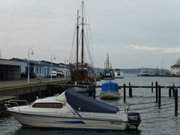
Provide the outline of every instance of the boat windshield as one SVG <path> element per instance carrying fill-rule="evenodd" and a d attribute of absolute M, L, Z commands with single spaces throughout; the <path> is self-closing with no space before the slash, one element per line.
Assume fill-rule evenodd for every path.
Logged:
<path fill-rule="evenodd" d="M 62 108 L 63 106 L 63 104 L 59 103 L 35 103 L 31 106 L 34 108 Z"/>

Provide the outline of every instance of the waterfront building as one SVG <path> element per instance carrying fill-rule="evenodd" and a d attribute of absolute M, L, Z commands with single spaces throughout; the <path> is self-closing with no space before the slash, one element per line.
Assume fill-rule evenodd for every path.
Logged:
<path fill-rule="evenodd" d="M 17 80 L 21 78 L 20 63 L 14 62 L 15 61 L 11 61 L 8 59 L 0 59 L 0 81 L 5 81 L 9 80 L 7 81 L 12 80 Z"/>
<path fill-rule="evenodd" d="M 36 60 L 29 60 L 30 76 L 32 78 L 46 78 L 50 77 L 50 72 L 54 71 L 57 72 L 58 77 L 67 77 L 65 76 L 69 77 L 70 75 L 70 71 L 66 65 L 64 64 L 55 63 L 43 60 L 40 61 Z M 27 59 L 12 58 L 11 61 L 13 61 L 19 63 L 21 71 L 21 76 L 22 78 L 26 78 L 27 77 L 28 67 L 28 63 Z"/>
<path fill-rule="evenodd" d="M 20 65 L 20 68 L 21 78 L 24 78 L 26 76 L 26 72 L 27 68 L 26 70 L 27 66 L 27 60 L 18 58 L 13 58 L 9 60 L 12 61 L 19 64 L 17 65 Z"/>
<path fill-rule="evenodd" d="M 71 73 L 69 65 L 63 63 L 59 63 L 60 72 L 61 70 L 63 74 L 65 76 L 63 77 L 70 78 L 71 77 Z"/>

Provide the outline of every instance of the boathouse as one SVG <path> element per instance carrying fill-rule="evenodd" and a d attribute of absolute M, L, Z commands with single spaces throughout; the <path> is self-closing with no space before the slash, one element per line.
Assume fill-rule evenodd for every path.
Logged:
<path fill-rule="evenodd" d="M 13 80 L 17 80 L 21 78 L 21 68 L 19 64 L 17 62 L 11 61 L 7 59 L 0 59 L 0 81 L 6 81 Z"/>
<path fill-rule="evenodd" d="M 33 78 L 45 78 L 49 76 L 49 73 L 52 67 L 53 70 L 54 66 L 55 65 L 46 62 L 44 61 L 33 60 L 29 60 L 29 69 L 30 77 Z M 27 59 L 13 58 L 10 60 L 18 63 L 20 63 L 21 69 L 21 76 L 22 78 L 26 78 L 28 73 L 28 61 Z"/>
<path fill-rule="evenodd" d="M 40 61 L 36 60 L 29 60 L 30 76 L 32 78 L 46 78 L 50 77 L 50 73 L 51 71 L 55 71 L 59 73 L 62 73 L 61 77 L 70 77 L 70 70 L 69 70 L 67 65 L 62 63 L 56 63 L 43 60 Z M 28 63 L 27 59 L 13 58 L 10 60 L 13 61 L 19 64 L 21 68 L 20 67 L 21 71 L 21 77 L 23 78 L 27 78 L 28 68 Z"/>

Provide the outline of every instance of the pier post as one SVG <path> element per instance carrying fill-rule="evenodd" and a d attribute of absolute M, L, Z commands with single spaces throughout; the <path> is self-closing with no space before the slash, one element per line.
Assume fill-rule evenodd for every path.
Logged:
<path fill-rule="evenodd" d="M 174 94 L 175 88 L 175 84 L 173 83 L 172 89 L 173 97 L 175 97 L 175 92 Z"/>
<path fill-rule="evenodd" d="M 169 92 L 168 90 L 169 98 L 172 96 L 171 93 L 171 87 L 169 87 Z"/>
<path fill-rule="evenodd" d="M 161 86 L 159 84 L 158 89 L 158 106 L 160 110 L 161 107 Z"/>
<path fill-rule="evenodd" d="M 96 86 L 94 84 L 93 89 L 93 97 L 95 100 L 96 96 Z"/>
<path fill-rule="evenodd" d="M 125 104 L 126 102 L 126 84 L 123 84 L 123 95 L 124 93 L 123 98 Z"/>
<path fill-rule="evenodd" d="M 152 86 L 151 91 L 153 94 L 153 85 L 154 85 L 152 81 L 151 86 Z"/>
<path fill-rule="evenodd" d="M 156 97 L 156 104 L 158 101 L 158 82 L 156 80 L 155 85 Z"/>
<path fill-rule="evenodd" d="M 88 86 L 87 85 L 88 93 L 89 97 L 93 97 L 94 99 L 94 86 L 92 85 Z"/>
<path fill-rule="evenodd" d="M 175 101 L 175 116 L 178 116 L 178 90 L 177 87 L 174 91 L 174 93 L 175 99 L 174 97 Z"/>
<path fill-rule="evenodd" d="M 130 81 L 129 84 L 129 97 L 132 98 L 132 89 Z"/>

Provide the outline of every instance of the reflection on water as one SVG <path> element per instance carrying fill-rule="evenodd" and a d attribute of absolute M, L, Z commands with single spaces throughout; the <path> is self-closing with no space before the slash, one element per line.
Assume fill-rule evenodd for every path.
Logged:
<path fill-rule="evenodd" d="M 22 127 L 15 131 L 14 135 L 30 135 L 34 134 L 39 135 L 105 135 L 103 134 L 110 135 L 142 135 L 140 134 L 141 132 L 139 131 L 115 131 L 117 132 L 113 131 L 101 131 L 83 130 L 77 131 L 79 130 L 71 130 L 49 129 L 42 129 L 28 128 L 24 128 Z"/>

